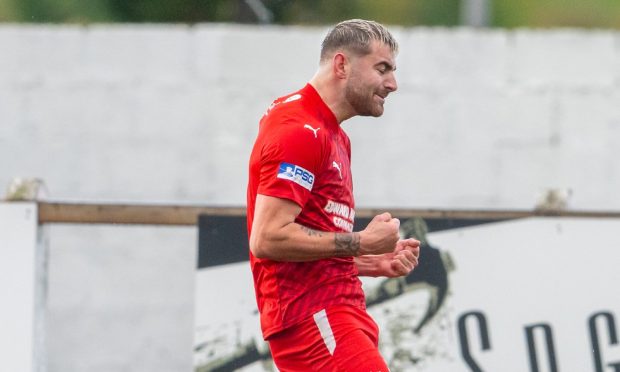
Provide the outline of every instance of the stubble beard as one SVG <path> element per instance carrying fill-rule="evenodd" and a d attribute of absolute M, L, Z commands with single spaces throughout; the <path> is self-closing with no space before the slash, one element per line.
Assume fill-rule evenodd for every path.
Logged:
<path fill-rule="evenodd" d="M 367 116 L 380 117 L 384 111 L 383 105 L 374 101 L 374 91 L 370 91 L 361 84 L 358 79 L 352 78 L 345 88 L 345 97 L 354 110 L 356 115 L 363 116 Z"/>

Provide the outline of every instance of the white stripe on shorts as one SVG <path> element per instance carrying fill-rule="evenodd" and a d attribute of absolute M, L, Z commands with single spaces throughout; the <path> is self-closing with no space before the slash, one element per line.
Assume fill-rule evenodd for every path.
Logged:
<path fill-rule="evenodd" d="M 336 341 L 327 317 L 326 311 L 324 309 L 312 315 L 317 326 L 325 344 L 330 354 L 332 356 L 336 347 Z"/>

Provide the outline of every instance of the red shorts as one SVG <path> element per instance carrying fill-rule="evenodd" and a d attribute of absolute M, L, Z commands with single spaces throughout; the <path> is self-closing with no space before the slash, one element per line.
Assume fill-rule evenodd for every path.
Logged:
<path fill-rule="evenodd" d="M 321 311 L 304 321 L 276 334 L 271 336 L 268 341 L 273 359 L 277 367 L 281 372 L 330 371 L 374 372 L 385 372 L 389 370 L 378 349 L 378 327 L 365 310 L 360 309 L 350 306 L 335 306 Z"/>

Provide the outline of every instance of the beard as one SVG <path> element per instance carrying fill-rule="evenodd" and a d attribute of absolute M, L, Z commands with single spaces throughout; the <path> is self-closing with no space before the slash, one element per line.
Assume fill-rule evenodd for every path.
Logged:
<path fill-rule="evenodd" d="M 378 117 L 382 115 L 384 111 L 383 104 L 376 101 L 374 97 L 375 93 L 374 89 L 363 85 L 359 79 L 353 76 L 345 88 L 345 97 L 354 110 L 357 116 L 369 116 Z"/>

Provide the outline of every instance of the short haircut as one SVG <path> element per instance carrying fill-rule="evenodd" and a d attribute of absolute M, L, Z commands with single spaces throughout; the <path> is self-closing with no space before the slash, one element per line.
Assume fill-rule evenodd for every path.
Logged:
<path fill-rule="evenodd" d="M 320 60 L 323 61 L 331 55 L 335 51 L 343 49 L 351 52 L 359 56 L 363 56 L 371 53 L 371 43 L 374 39 L 390 47 L 391 51 L 396 54 L 398 51 L 398 44 L 386 27 L 374 21 L 358 19 L 353 19 L 337 23 L 327 34 L 321 45 L 321 49 Z"/>

